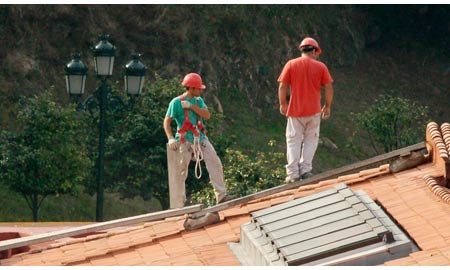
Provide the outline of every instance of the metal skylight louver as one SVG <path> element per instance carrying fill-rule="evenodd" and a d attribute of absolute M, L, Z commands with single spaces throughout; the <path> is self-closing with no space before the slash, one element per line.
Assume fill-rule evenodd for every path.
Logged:
<path fill-rule="evenodd" d="M 302 265 L 327 258 L 357 250 L 368 250 L 374 248 L 403 245 L 407 239 L 381 209 L 362 190 L 355 193 L 344 184 L 339 184 L 330 189 L 272 207 L 251 213 L 252 221 L 241 226 L 241 244 L 243 256 L 238 256 L 243 263 L 249 265 Z M 411 247 L 409 239 L 405 247 L 410 253 Z M 400 241 L 395 244 L 396 239 Z"/>

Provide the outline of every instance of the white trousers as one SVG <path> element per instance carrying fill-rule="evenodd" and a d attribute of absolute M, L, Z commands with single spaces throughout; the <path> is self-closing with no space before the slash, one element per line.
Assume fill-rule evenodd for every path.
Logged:
<path fill-rule="evenodd" d="M 318 145 L 320 128 L 321 113 L 319 113 L 314 115 L 306 117 L 288 117 L 287 120 L 286 136 L 287 152 L 287 163 L 286 167 L 287 179 L 293 179 L 300 178 L 301 175 L 312 170 L 312 161 Z"/>
<path fill-rule="evenodd" d="M 186 199 L 185 184 L 188 174 L 189 165 L 192 158 L 193 151 L 192 146 L 188 141 L 184 144 L 180 144 L 179 148 L 176 152 L 167 147 L 169 175 L 169 186 L 170 208 L 180 208 L 184 206 Z M 206 138 L 202 143 L 201 148 L 203 155 L 203 159 L 209 174 L 210 181 L 214 189 L 216 200 L 217 202 L 227 195 L 226 187 L 224 182 L 223 171 L 223 167 L 220 159 L 211 143 Z"/>

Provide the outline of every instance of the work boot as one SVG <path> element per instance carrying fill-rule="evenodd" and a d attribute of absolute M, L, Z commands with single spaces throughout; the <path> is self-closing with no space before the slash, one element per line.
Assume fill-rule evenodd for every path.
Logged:
<path fill-rule="evenodd" d="M 311 177 L 314 175 L 310 172 L 306 172 L 302 174 L 301 179 L 306 179 Z"/>
<path fill-rule="evenodd" d="M 236 195 L 232 195 L 228 194 L 224 196 L 218 203 L 223 203 L 237 198 L 237 196 Z"/>
<path fill-rule="evenodd" d="M 296 182 L 301 180 L 301 177 L 292 178 L 288 177 L 285 179 L 285 183 L 287 184 Z"/>

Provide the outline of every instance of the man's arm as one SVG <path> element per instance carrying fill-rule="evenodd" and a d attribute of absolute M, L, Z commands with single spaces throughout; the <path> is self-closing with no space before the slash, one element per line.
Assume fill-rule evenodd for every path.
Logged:
<path fill-rule="evenodd" d="M 280 82 L 279 84 L 278 93 L 280 108 L 280 112 L 282 115 L 286 115 L 288 106 L 286 99 L 287 98 L 288 84 L 283 82 Z"/>
<path fill-rule="evenodd" d="M 173 135 L 171 125 L 172 118 L 168 116 L 166 116 L 163 123 L 164 130 L 168 139 L 168 147 L 174 151 L 178 150 L 179 144 L 179 142 L 177 142 Z"/>
<path fill-rule="evenodd" d="M 333 99 L 334 90 L 332 84 L 333 83 L 329 83 L 324 85 L 325 91 L 325 104 L 323 108 L 322 109 L 322 118 L 325 119 L 329 118 L 331 114 L 331 107 Z"/>
<path fill-rule="evenodd" d="M 197 115 L 206 120 L 210 119 L 211 115 L 207 107 L 201 108 L 197 105 L 191 105 L 190 107 Z"/>
<path fill-rule="evenodd" d="M 168 116 L 167 115 L 164 119 L 163 125 L 164 129 L 165 132 L 168 139 L 170 139 L 174 137 L 172 131 L 171 124 L 172 118 Z"/>

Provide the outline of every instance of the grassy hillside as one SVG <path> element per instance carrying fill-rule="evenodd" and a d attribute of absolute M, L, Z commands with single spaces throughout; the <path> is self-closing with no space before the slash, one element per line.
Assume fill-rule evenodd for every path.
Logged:
<path fill-rule="evenodd" d="M 95 197 L 80 193 L 77 197 L 66 195 L 58 197 L 49 197 L 43 204 L 39 214 L 39 221 L 91 221 L 95 220 Z M 144 201 L 140 198 L 130 199 L 120 199 L 120 195 L 107 193 L 105 196 L 105 208 L 104 216 L 105 220 L 110 220 L 135 215 L 152 212 L 160 210 L 159 202 L 155 201 Z M 1 221 L 5 222 L 32 221 L 32 215 L 24 199 L 18 194 L 10 192 L 4 189 L 0 189 L 0 197 L 2 201 L 2 205 L 0 212 Z"/>
<path fill-rule="evenodd" d="M 407 98 L 429 107 L 431 119 L 438 122 L 450 121 L 450 70 L 448 45 L 450 41 L 450 6 L 446 5 L 0 5 L 0 16 L 2 43 L 0 49 L 0 128 L 13 127 L 19 97 L 39 93 L 53 85 L 62 103 L 68 102 L 63 77 L 63 67 L 70 59 L 70 53 L 80 52 L 91 73 L 87 83 L 88 91 L 96 86 L 89 44 L 97 41 L 97 34 L 109 33 L 117 49 L 114 79 L 122 84 L 122 66 L 129 61 L 131 53 L 136 51 L 143 54 L 142 60 L 149 69 L 148 81 L 152 81 L 156 73 L 164 78 L 179 77 L 190 71 L 201 73 L 207 86 L 205 97 L 208 104 L 216 109 L 222 106 L 226 124 L 222 132 L 234 138 L 234 147 L 249 152 L 267 149 L 268 140 L 276 140 L 276 149 L 285 152 L 285 118 L 278 113 L 277 84 L 276 80 L 286 60 L 299 55 L 297 45 L 304 36 L 315 36 L 323 50 L 321 60 L 327 64 L 334 78 L 335 96 L 331 119 L 322 123 L 322 138 L 333 142 L 337 149 L 321 144 L 316 155 L 314 171 L 319 172 L 345 165 L 373 155 L 363 139 L 357 143 L 363 151 L 356 152 L 346 147 L 355 129 L 350 113 L 365 111 L 378 95 L 387 93 Z M 87 206 L 92 198 L 87 197 L 76 201 L 68 197 L 66 207 L 75 209 L 67 216 L 54 202 L 44 203 L 41 218 L 55 219 L 48 212 L 55 212 L 60 217 L 77 219 L 90 214 L 79 202 L 85 200 Z M 123 212 L 111 213 L 110 218 L 141 213 L 155 208 L 142 201 L 118 202 L 113 194 L 107 201 L 127 206 Z M 26 211 L 23 204 L 3 207 L 0 217 L 8 220 L 23 220 L 17 212 Z M 2 190 L 0 196 L 2 203 L 19 201 L 16 196 Z"/>

